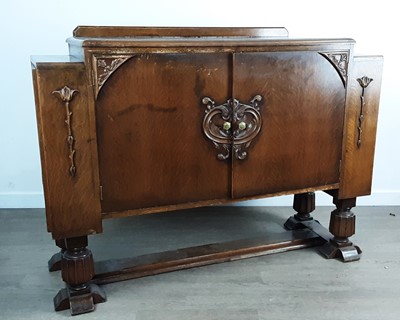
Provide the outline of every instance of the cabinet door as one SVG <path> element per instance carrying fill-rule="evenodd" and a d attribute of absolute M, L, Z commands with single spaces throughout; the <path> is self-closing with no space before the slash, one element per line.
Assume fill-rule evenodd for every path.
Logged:
<path fill-rule="evenodd" d="M 259 94 L 262 98 L 259 106 L 262 122 L 261 130 L 251 143 L 247 150 L 247 156 L 242 160 L 235 158 L 233 164 L 233 175 L 232 179 L 233 197 L 240 197 L 293 191 L 302 189 L 339 183 L 339 176 L 344 115 L 345 89 L 339 73 L 324 56 L 314 51 L 275 52 L 235 54 L 233 70 L 233 96 L 241 102 L 246 103 Z"/>
<path fill-rule="evenodd" d="M 220 101 L 226 101 L 230 96 L 231 64 L 227 54 L 217 54 L 161 53 L 159 54 L 143 54 L 132 57 L 118 68 L 108 79 L 99 92 L 96 108 L 97 128 L 99 147 L 100 177 L 103 191 L 102 208 L 103 212 L 107 212 L 176 204 L 201 200 L 224 199 L 230 196 L 230 163 L 217 160 L 215 148 L 204 135 L 202 126 L 205 110 L 202 98 L 206 96 L 212 97 Z"/>

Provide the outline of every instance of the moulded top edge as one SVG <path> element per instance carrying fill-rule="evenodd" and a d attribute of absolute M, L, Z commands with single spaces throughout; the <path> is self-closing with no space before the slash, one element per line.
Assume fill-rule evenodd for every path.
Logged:
<path fill-rule="evenodd" d="M 181 37 L 186 38 L 209 37 L 226 37 L 230 38 L 235 37 L 260 38 L 281 37 L 288 38 L 288 32 L 286 28 L 282 27 L 148 27 L 138 26 L 134 27 L 126 26 L 78 26 L 73 32 L 73 36 L 76 38 L 129 38 L 144 37 L 148 38 L 157 37 Z"/>
<path fill-rule="evenodd" d="M 73 56 L 69 55 L 33 55 L 30 57 L 32 66 L 36 67 L 39 64 L 48 64 L 48 63 L 53 65 L 56 64 L 62 64 L 69 63 L 67 64 L 74 63 L 79 63 L 82 61 L 81 60 Z"/>
<path fill-rule="evenodd" d="M 256 46 L 312 46 L 326 45 L 349 44 L 356 43 L 353 39 L 348 38 L 332 39 L 288 39 L 272 38 L 268 39 L 262 38 L 250 38 L 252 39 L 238 37 L 234 38 L 172 38 L 168 37 L 158 38 L 136 37 L 138 38 L 68 38 L 67 42 L 72 45 L 84 47 L 164 47 L 182 47 L 186 46 L 191 47 L 212 47 L 243 46 L 247 47 Z"/>

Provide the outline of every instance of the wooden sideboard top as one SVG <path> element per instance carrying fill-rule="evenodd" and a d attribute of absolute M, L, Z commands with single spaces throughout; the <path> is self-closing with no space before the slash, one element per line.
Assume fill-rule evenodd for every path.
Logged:
<path fill-rule="evenodd" d="M 68 43 L 73 46 L 82 47 L 177 47 L 187 46 L 196 47 L 202 46 L 213 47 L 239 46 L 244 44 L 248 46 L 282 45 L 286 46 L 319 45 L 348 43 L 349 44 L 355 43 L 354 39 L 347 38 L 317 39 L 293 39 L 288 37 L 288 32 L 284 27 L 242 28 L 234 27 L 230 28 L 226 27 L 132 27 L 78 26 L 73 33 L 73 37 L 67 39 Z"/>
<path fill-rule="evenodd" d="M 254 28 L 250 27 L 246 28 L 230 27 L 142 27 L 120 26 L 77 26 L 73 32 L 73 36 L 77 38 L 114 38 L 137 37 L 244 37 L 255 38 L 288 37 L 288 32 L 286 28 L 280 27 L 264 27 Z"/>

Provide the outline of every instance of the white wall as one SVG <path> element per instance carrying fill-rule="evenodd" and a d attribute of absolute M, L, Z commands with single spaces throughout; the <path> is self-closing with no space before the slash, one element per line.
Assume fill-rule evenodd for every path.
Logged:
<path fill-rule="evenodd" d="M 33 93 L 29 59 L 30 55 L 52 55 L 67 54 L 67 46 L 64 41 L 77 25 L 205 26 L 285 26 L 292 37 L 351 37 L 357 41 L 356 54 L 383 54 L 385 58 L 373 186 L 373 195 L 359 199 L 359 204 L 372 205 L 400 205 L 400 145 L 399 141 L 400 101 L 400 88 L 397 79 L 400 68 L 398 54 L 398 33 L 400 29 L 399 17 L 393 0 L 314 1 L 257 1 L 253 0 L 241 1 L 223 0 L 181 1 L 177 0 L 133 1 L 72 0 L 66 1 L 44 0 L 29 1 L 13 0 L 0 4 L 1 56 L 0 113 L 0 207 L 44 207 Z M 250 203 L 255 205 L 262 204 L 277 204 L 290 205 L 292 197 L 281 197 Z M 316 199 L 319 204 L 330 204 L 330 199 L 323 195 Z"/>

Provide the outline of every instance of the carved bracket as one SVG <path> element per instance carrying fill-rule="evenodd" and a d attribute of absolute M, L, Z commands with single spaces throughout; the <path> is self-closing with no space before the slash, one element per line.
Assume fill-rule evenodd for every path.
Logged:
<path fill-rule="evenodd" d="M 362 133 L 362 126 L 364 118 L 365 104 L 366 106 L 365 97 L 365 90 L 368 86 L 373 80 L 372 78 L 368 78 L 367 76 L 363 76 L 362 78 L 357 78 L 358 83 L 359 83 L 362 88 L 362 92 L 360 96 L 361 103 L 359 116 L 358 121 L 358 127 L 357 125 L 358 133 L 357 146 L 359 149 L 361 145 Z"/>
<path fill-rule="evenodd" d="M 242 104 L 238 99 L 230 99 L 225 103 L 217 106 L 214 101 L 208 97 L 204 97 L 201 102 L 207 106 L 205 118 L 203 120 L 203 130 L 206 136 L 210 139 L 217 149 L 223 151 L 216 156 L 221 160 L 229 159 L 231 147 L 236 159 L 242 160 L 247 157 L 247 151 L 252 141 L 258 134 L 261 129 L 262 122 L 258 104 L 262 99 L 261 95 L 257 95 L 250 101 L 250 105 Z"/>
<path fill-rule="evenodd" d="M 75 177 L 76 173 L 75 157 L 76 151 L 74 147 L 75 141 L 72 128 L 72 116 L 73 114 L 70 108 L 70 103 L 73 99 L 74 95 L 80 91 L 64 86 L 62 89 L 52 92 L 53 94 L 57 94 L 61 100 L 64 104 L 65 108 L 66 116 L 65 122 L 67 127 L 67 140 L 66 138 L 68 144 L 70 164 L 69 173 L 71 177 Z"/>
<path fill-rule="evenodd" d="M 343 83 L 344 87 L 346 87 L 346 86 L 348 75 L 348 74 L 349 52 L 347 51 L 342 51 L 338 52 L 321 52 L 319 53 L 331 63 L 338 73 Z"/>
<path fill-rule="evenodd" d="M 95 96 L 97 96 L 100 90 L 109 77 L 125 62 L 133 55 L 126 56 L 126 55 L 113 56 L 94 56 L 93 63 L 93 67 L 95 72 L 93 81 L 95 89 Z"/>

